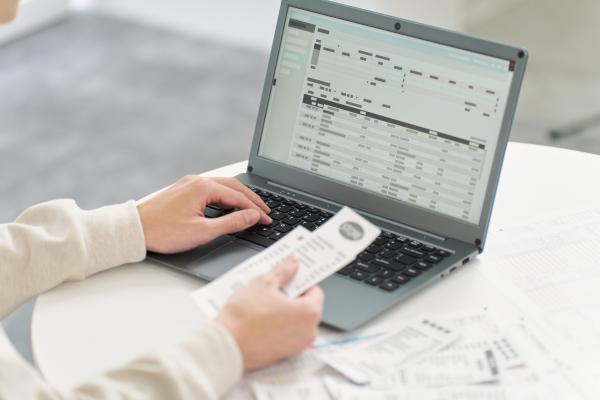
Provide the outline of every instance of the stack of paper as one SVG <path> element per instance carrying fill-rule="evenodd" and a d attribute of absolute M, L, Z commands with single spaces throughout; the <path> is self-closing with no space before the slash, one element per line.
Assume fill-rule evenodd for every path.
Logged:
<path fill-rule="evenodd" d="M 520 320 L 508 327 L 501 327 L 489 314 L 463 313 L 455 316 L 421 318 L 379 335 L 349 339 L 315 347 L 298 357 L 246 375 L 243 382 L 228 398 L 285 399 L 308 399 L 463 400 L 541 400 L 584 399 L 568 379 L 556 362 L 556 355 L 546 342 L 544 336 Z"/>

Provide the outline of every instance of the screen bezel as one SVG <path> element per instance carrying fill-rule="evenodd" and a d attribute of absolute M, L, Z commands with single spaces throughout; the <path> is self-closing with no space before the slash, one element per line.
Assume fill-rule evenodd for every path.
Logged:
<path fill-rule="evenodd" d="M 526 49 L 493 42 L 438 28 L 323 0 L 282 0 L 259 110 L 249 160 L 249 171 L 276 183 L 380 216 L 387 219 L 444 237 L 451 238 L 473 244 L 482 249 L 484 245 L 498 182 L 528 56 Z M 305 10 L 391 32 L 506 60 L 514 60 L 515 65 L 499 136 L 478 225 L 419 207 L 377 195 L 301 169 L 259 156 L 258 152 L 264 126 L 271 91 L 289 7 Z M 400 23 L 401 29 L 396 29 L 396 23 Z"/>

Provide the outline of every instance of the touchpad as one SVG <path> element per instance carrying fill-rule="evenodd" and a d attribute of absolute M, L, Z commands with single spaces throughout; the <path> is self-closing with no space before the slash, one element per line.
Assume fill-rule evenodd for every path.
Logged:
<path fill-rule="evenodd" d="M 150 253 L 149 257 L 168 265 L 170 265 L 184 271 L 208 280 L 213 280 L 215 279 L 233 267 L 260 251 L 251 247 L 243 242 L 230 236 L 223 236 L 205 245 L 184 253 L 169 255 Z"/>
<path fill-rule="evenodd" d="M 200 258 L 188 267 L 193 274 L 205 279 L 213 280 L 260 251 L 249 247 L 234 239 Z"/>

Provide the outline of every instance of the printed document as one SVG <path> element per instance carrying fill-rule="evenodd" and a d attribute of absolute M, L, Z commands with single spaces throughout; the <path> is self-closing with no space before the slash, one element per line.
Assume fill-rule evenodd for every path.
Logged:
<path fill-rule="evenodd" d="M 348 350 L 325 354 L 321 357 L 326 363 L 352 381 L 359 384 L 367 384 L 386 374 L 399 369 L 411 362 L 415 362 L 447 346 L 458 338 L 458 332 L 450 325 L 427 318 L 423 318 L 403 326 L 387 334 L 381 336 L 367 343 Z"/>

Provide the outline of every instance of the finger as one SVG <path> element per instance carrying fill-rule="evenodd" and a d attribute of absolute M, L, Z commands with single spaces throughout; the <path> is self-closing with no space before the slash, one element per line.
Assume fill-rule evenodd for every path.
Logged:
<path fill-rule="evenodd" d="M 250 199 L 254 203 L 266 213 L 269 213 L 271 210 L 265 203 L 260 196 L 255 193 L 245 185 L 238 180 L 234 178 L 215 178 L 216 181 L 222 184 L 240 192 Z"/>
<path fill-rule="evenodd" d="M 318 286 L 313 286 L 304 293 L 300 298 L 300 300 L 306 303 L 309 303 L 320 308 L 322 308 L 325 298 L 323 290 Z"/>
<path fill-rule="evenodd" d="M 260 213 L 254 209 L 247 209 L 245 210 L 241 210 L 216 218 L 210 218 L 202 219 L 202 226 L 209 231 L 209 241 L 223 235 L 242 231 L 258 223 L 260 218 Z"/>
<path fill-rule="evenodd" d="M 256 209 L 260 214 L 260 222 L 264 224 L 270 224 L 272 221 L 265 212 L 241 193 L 227 186 L 219 184 L 218 182 L 214 182 L 211 186 L 207 198 L 207 204 L 217 204 L 233 208 L 248 209 Z"/>
<path fill-rule="evenodd" d="M 294 255 L 288 257 L 280 264 L 271 271 L 270 274 L 278 288 L 282 287 L 289 283 L 295 275 L 299 267 L 300 263 L 298 257 Z"/>

